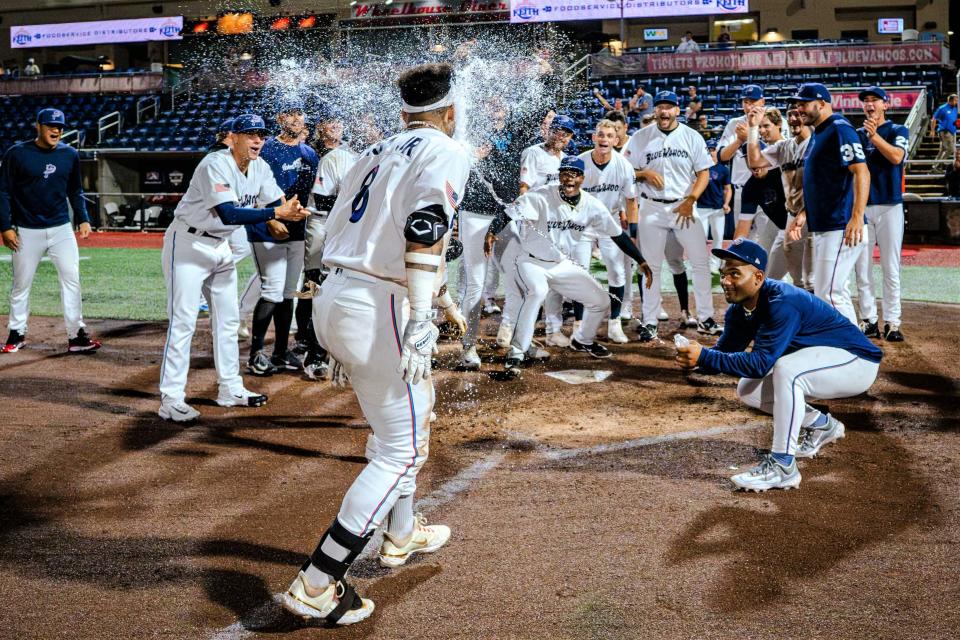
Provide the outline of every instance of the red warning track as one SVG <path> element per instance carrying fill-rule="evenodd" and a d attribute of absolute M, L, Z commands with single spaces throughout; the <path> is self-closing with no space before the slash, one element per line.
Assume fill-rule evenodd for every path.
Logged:
<path fill-rule="evenodd" d="M 146 232 L 124 232 L 98 232 L 92 233 L 87 240 L 78 240 L 81 248 L 148 248 L 157 249 L 162 248 L 164 234 L 160 231 Z"/>

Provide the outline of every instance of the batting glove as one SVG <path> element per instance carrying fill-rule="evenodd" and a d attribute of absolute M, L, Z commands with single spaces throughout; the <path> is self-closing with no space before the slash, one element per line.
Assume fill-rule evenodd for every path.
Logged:
<path fill-rule="evenodd" d="M 410 319 L 406 325 L 403 338 L 401 358 L 399 371 L 402 375 L 405 383 L 417 385 L 421 380 L 429 378 L 431 374 L 431 363 L 432 355 L 437 352 L 436 343 L 439 332 L 432 317 L 420 320 Z"/>

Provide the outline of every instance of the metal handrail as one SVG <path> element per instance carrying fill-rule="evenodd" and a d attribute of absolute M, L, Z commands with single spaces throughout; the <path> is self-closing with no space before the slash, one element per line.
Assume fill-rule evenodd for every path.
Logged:
<path fill-rule="evenodd" d="M 136 104 L 136 121 L 138 125 L 144 120 L 144 114 L 152 109 L 154 119 L 158 116 L 159 112 L 160 102 L 158 96 L 147 96 L 139 99 Z"/>
<path fill-rule="evenodd" d="M 909 131 L 910 137 L 909 148 L 907 154 L 908 158 L 913 156 L 919 143 L 923 136 L 923 128 L 926 124 L 927 114 L 927 95 L 926 88 L 922 88 L 916 101 L 910 111 L 905 121 L 905 125 Z"/>
<path fill-rule="evenodd" d="M 78 148 L 82 147 L 85 139 L 85 132 L 81 130 L 73 129 L 63 133 L 60 138 L 60 142 Z"/>
<path fill-rule="evenodd" d="M 119 134 L 122 127 L 122 114 L 118 111 L 114 111 L 98 119 L 98 144 L 104 141 L 104 133 L 112 128 L 116 127 L 116 133 Z"/>
<path fill-rule="evenodd" d="M 186 95 L 186 100 L 188 100 L 192 97 L 193 87 L 198 74 L 182 78 L 175 85 L 171 87 L 169 93 L 170 109 L 175 111 L 177 100 L 180 96 Z"/>

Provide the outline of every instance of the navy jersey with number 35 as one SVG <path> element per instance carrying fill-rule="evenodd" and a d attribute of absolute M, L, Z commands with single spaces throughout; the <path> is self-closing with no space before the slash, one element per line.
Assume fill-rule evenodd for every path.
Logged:
<path fill-rule="evenodd" d="M 869 140 L 865 129 L 861 127 L 858 131 L 866 157 L 871 179 L 868 205 L 902 204 L 903 171 L 903 161 L 897 164 L 891 163 Z M 889 144 L 904 150 L 904 159 L 909 150 L 909 130 L 904 126 L 887 121 L 877 129 L 877 135 Z"/>
<path fill-rule="evenodd" d="M 849 169 L 850 165 L 864 163 L 866 159 L 859 136 L 850 122 L 838 114 L 833 114 L 817 127 L 808 145 L 804 166 L 803 186 L 808 226 L 811 232 L 824 232 L 844 229 L 851 218 L 853 199 L 853 176 Z"/>

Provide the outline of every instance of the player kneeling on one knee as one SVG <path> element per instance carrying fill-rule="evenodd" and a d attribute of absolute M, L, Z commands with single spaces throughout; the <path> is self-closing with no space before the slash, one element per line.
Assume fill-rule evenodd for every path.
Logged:
<path fill-rule="evenodd" d="M 576 246 L 582 240 L 609 237 L 621 251 L 636 261 L 650 282 L 650 270 L 639 250 L 602 202 L 590 194 L 580 190 L 584 180 L 584 160 L 571 155 L 560 163 L 560 185 L 547 185 L 527 192 L 506 209 L 505 215 L 494 220 L 488 233 L 486 250 L 489 255 L 494 237 L 506 226 L 506 217 L 520 221 L 520 251 L 517 260 L 517 276 L 523 291 L 523 298 L 506 363 L 507 371 L 514 375 L 531 346 L 534 329 L 540 306 L 546 301 L 547 333 L 559 332 L 562 316 L 559 307 L 561 295 L 584 304 L 584 319 L 571 338 L 571 348 L 598 358 L 610 357 L 610 350 L 594 342 L 598 328 L 611 311 L 611 297 L 588 272 L 563 252 L 560 247 Z M 546 295 L 551 289 L 560 295 L 551 298 Z M 618 317 L 620 312 L 618 299 L 614 311 Z"/>
<path fill-rule="evenodd" d="M 704 373 L 724 373 L 741 377 L 736 393 L 745 404 L 773 415 L 774 433 L 771 454 L 765 455 L 757 467 L 731 478 L 739 489 L 762 491 L 775 488 L 797 488 L 801 479 L 795 457 L 814 457 L 823 446 L 844 436 L 844 425 L 829 414 L 823 414 L 806 403 L 808 398 L 830 399 L 851 397 L 866 392 L 876 378 L 883 353 L 836 309 L 804 290 L 765 276 L 768 255 L 761 246 L 749 240 L 738 239 L 727 249 L 714 249 L 713 254 L 724 260 L 721 270 L 721 283 L 728 304 L 724 331 L 714 348 L 705 348 L 695 342 L 678 348 L 677 362 L 684 368 L 698 367 Z M 744 350 L 753 342 L 750 353 Z"/>

